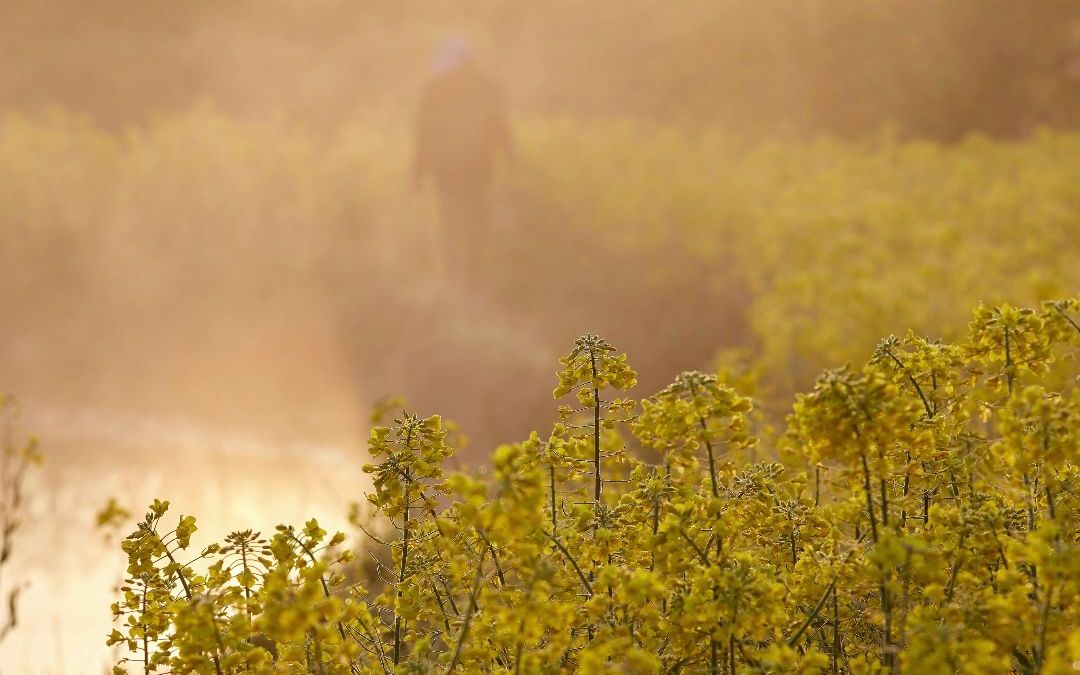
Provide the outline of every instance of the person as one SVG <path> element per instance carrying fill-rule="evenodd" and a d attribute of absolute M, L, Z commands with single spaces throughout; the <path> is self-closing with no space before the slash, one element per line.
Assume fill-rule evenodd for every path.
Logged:
<path fill-rule="evenodd" d="M 444 41 L 438 49 L 434 63 L 434 75 L 422 92 L 417 115 L 413 178 L 417 188 L 422 189 L 429 182 L 435 184 L 445 269 L 451 284 L 463 295 L 478 283 L 480 273 L 484 268 L 490 226 L 489 195 L 496 164 L 500 157 L 508 158 L 511 152 L 511 140 L 503 93 L 499 85 L 481 72 L 476 63 L 469 42 L 454 36 Z"/>

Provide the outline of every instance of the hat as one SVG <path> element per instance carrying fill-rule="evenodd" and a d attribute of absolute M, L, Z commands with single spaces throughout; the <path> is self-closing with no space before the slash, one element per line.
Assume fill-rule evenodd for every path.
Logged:
<path fill-rule="evenodd" d="M 472 58 L 473 54 L 471 45 L 466 38 L 459 36 L 451 36 L 444 39 L 437 48 L 433 62 L 433 70 L 439 74 L 443 74 L 458 69 Z"/>

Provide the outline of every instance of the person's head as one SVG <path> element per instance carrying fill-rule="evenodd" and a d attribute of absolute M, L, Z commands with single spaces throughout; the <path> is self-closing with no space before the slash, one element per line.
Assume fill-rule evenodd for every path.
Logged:
<path fill-rule="evenodd" d="M 446 37 L 437 48 L 433 62 L 433 69 L 436 74 L 445 74 L 469 65 L 474 57 L 470 42 L 462 36 L 455 35 Z"/>

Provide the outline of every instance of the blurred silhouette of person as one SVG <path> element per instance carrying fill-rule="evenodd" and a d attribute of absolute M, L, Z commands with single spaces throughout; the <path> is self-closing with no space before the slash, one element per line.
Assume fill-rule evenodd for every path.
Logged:
<path fill-rule="evenodd" d="M 423 90 L 417 115 L 413 174 L 415 186 L 420 190 L 428 180 L 435 185 L 442 239 L 442 252 L 449 281 L 462 296 L 475 289 L 484 270 L 489 230 L 489 195 L 496 162 L 499 158 L 508 159 L 512 148 L 503 92 L 499 85 L 480 71 L 475 62 L 471 46 L 463 37 L 450 37 L 443 41 L 436 52 L 433 76 Z"/>

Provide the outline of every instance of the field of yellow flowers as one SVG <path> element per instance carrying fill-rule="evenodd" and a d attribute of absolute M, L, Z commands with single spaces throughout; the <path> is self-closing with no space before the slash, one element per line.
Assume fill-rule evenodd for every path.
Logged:
<path fill-rule="evenodd" d="M 121 654 L 116 672 L 513 673 L 1072 673 L 1080 662 L 1080 398 L 1076 360 L 1080 343 L 1080 134 L 1049 130 L 1011 141 L 971 137 L 958 142 L 790 140 L 750 144 L 717 132 L 634 123 L 521 119 L 515 158 L 498 185 L 488 273 L 492 306 L 513 324 L 525 307 L 538 318 L 534 354 L 588 325 L 627 349 L 634 361 L 593 333 L 580 338 L 559 363 L 554 424 L 520 442 L 500 445 L 475 473 L 449 470 L 465 450 L 448 421 L 403 411 L 378 420 L 369 440 L 372 495 L 353 511 L 361 545 L 310 522 L 265 533 L 241 528 L 209 547 L 192 543 L 197 521 L 157 500 L 122 547 L 129 561 L 108 643 Z M 0 116 L 0 298 L 11 326 L 61 298 L 87 305 L 106 297 L 121 319 L 133 308 L 176 308 L 195 297 L 271 297 L 307 284 L 336 298 L 334 331 L 352 337 L 376 360 L 426 330 L 394 331 L 384 312 L 412 313 L 394 286 L 437 278 L 437 238 L 430 200 L 410 193 L 407 130 L 399 121 L 370 116 L 316 130 L 273 118 L 250 121 L 198 108 L 121 132 L 102 129 L 69 115 Z M 495 381 L 494 416 L 545 419 L 525 400 L 553 383 L 480 360 L 469 381 L 432 382 L 447 391 Z M 62 324 L 62 345 L 99 329 L 100 316 L 88 311 L 87 326 Z M 423 370 L 423 342 L 400 358 Z M 441 314 L 431 311 L 412 324 L 427 329 Z M 0 351 L 0 367 L 19 359 Z"/>
<path fill-rule="evenodd" d="M 715 375 L 684 371 L 668 387 L 638 402 L 623 397 L 637 380 L 627 356 L 597 335 L 581 336 L 562 360 L 553 397 L 563 402 L 550 432 L 496 448 L 486 477 L 443 471 L 453 449 L 442 419 L 405 413 L 370 433 L 371 508 L 355 519 L 366 535 L 370 560 L 355 561 L 341 534 L 330 536 L 314 520 L 264 536 L 246 529 L 198 551 L 190 547 L 196 519 L 168 514 L 169 502 L 156 502 L 122 546 L 130 563 L 110 642 L 129 651 L 116 672 L 513 673 L 1070 673 L 1080 654 L 1080 390 L 1076 390 L 1080 297 L 1029 308 L 978 306 L 963 339 L 949 343 L 909 334 L 882 339 L 865 365 L 828 370 L 794 404 L 777 447 L 758 450 L 752 400 Z M 749 462 L 750 452 L 775 456 L 777 461 Z"/>
<path fill-rule="evenodd" d="M 524 307 L 543 319 L 535 330 L 550 349 L 587 327 L 619 338 L 651 363 L 676 352 L 704 364 L 721 349 L 760 374 L 762 390 L 781 411 L 793 394 L 808 387 L 821 369 L 861 359 L 878 336 L 910 330 L 947 339 L 961 338 L 964 314 L 978 302 L 1034 305 L 1080 288 L 1080 134 L 1048 130 L 1019 141 L 971 137 L 956 144 L 896 140 L 743 142 L 723 134 L 625 122 L 593 122 L 535 118 L 517 123 L 518 152 L 497 193 L 495 227 L 490 240 L 489 293 L 502 312 Z M 0 225 L 7 235 L 0 251 L 0 286 L 10 299 L 41 292 L 58 278 L 83 291 L 138 296 L 130 302 L 172 303 L 177 289 L 200 293 L 247 286 L 275 290 L 315 279 L 363 317 L 389 298 L 380 289 L 433 275 L 438 257 L 432 205 L 408 189 L 408 129 L 399 121 L 372 115 L 317 130 L 270 118 L 255 122 L 201 109 L 166 116 L 126 132 L 103 130 L 69 115 L 0 117 Z M 378 323 L 362 325 L 366 347 L 384 353 L 404 339 Z"/>

